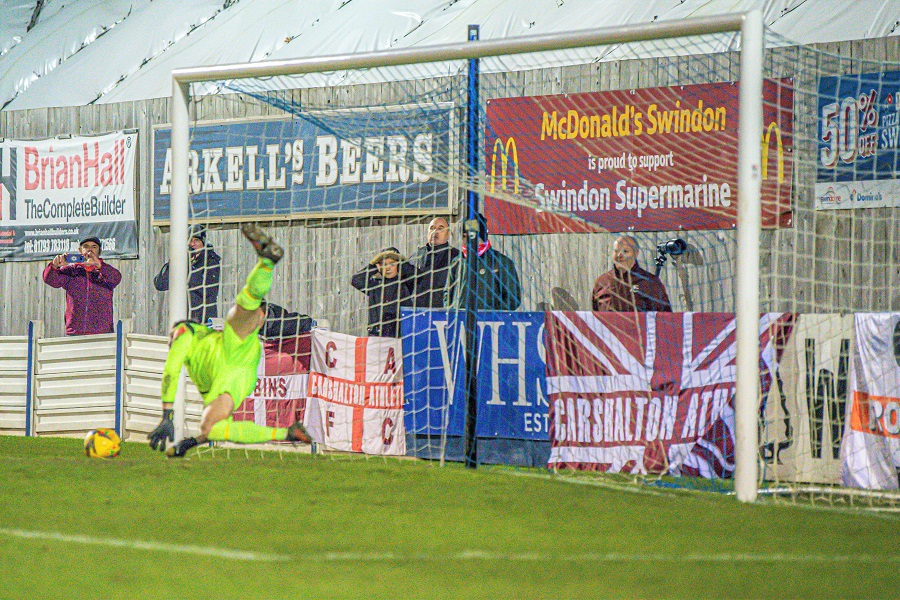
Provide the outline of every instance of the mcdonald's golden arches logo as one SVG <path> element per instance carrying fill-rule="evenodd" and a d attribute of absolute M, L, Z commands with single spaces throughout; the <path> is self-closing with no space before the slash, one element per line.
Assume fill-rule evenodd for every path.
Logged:
<path fill-rule="evenodd" d="M 785 178 L 784 151 L 781 131 L 777 123 L 773 121 L 767 127 L 761 141 L 761 171 L 762 179 L 766 180 L 768 176 L 769 148 L 770 139 L 773 132 L 775 133 L 777 158 L 777 180 L 779 184 L 783 183 Z"/>
<path fill-rule="evenodd" d="M 507 177 L 510 170 L 510 164 L 512 168 L 511 179 L 512 192 L 517 195 L 520 189 L 518 158 L 516 143 L 514 137 L 509 137 L 504 145 L 500 137 L 496 139 L 493 146 L 491 161 L 490 192 L 496 192 L 498 154 L 500 161 L 500 187 L 501 191 L 507 191 Z"/>

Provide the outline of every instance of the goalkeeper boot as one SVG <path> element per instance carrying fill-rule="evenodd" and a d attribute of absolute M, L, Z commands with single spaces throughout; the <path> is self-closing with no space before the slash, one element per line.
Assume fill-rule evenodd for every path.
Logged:
<path fill-rule="evenodd" d="M 305 427 L 303 426 L 302 422 L 298 420 L 289 427 L 286 440 L 293 442 L 300 442 L 306 444 L 312 444 L 312 439 Z"/>
<path fill-rule="evenodd" d="M 188 450 L 198 445 L 197 440 L 193 437 L 186 437 L 177 444 L 170 447 L 166 450 L 166 456 L 169 458 L 177 458 L 184 457 Z"/>
<path fill-rule="evenodd" d="M 253 246 L 258 256 L 272 261 L 273 265 L 277 263 L 283 258 L 284 252 L 282 248 L 268 235 L 254 223 L 243 223 L 241 229 L 243 234 Z"/>

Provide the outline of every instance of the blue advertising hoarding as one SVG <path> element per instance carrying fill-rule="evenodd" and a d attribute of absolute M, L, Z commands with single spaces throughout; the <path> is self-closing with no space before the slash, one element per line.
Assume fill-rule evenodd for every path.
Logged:
<path fill-rule="evenodd" d="M 263 216 L 280 219 L 313 216 L 347 216 L 384 213 L 431 214 L 448 213 L 453 192 L 445 182 L 434 178 L 434 174 L 452 164 L 457 150 L 453 107 L 432 106 L 338 111 L 297 115 L 295 119 L 268 119 L 198 125 L 191 128 L 189 179 L 192 218 L 201 221 Z M 171 128 L 157 128 L 153 135 L 153 224 L 166 224 L 169 219 L 171 184 Z"/>
<path fill-rule="evenodd" d="M 893 207 L 900 206 L 900 163 L 898 159 L 898 143 L 900 136 L 900 125 L 897 106 L 900 95 L 900 71 L 821 77 L 818 86 L 818 134 L 817 177 L 815 189 L 815 205 L 817 209 L 839 209 Z"/>
<path fill-rule="evenodd" d="M 544 312 L 478 312 L 479 345 L 477 437 L 548 441 L 548 407 L 546 397 L 546 371 L 543 340 Z M 405 413 L 405 426 L 408 434 L 439 436 L 446 420 L 448 436 L 463 436 L 465 418 L 463 341 L 464 335 L 464 312 L 416 311 L 404 309 L 401 325 L 403 336 Z"/>

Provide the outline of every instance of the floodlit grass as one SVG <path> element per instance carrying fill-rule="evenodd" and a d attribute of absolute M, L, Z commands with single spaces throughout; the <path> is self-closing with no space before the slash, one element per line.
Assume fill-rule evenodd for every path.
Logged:
<path fill-rule="evenodd" d="M 430 598 L 761 597 L 776 598 L 896 597 L 896 572 L 900 564 L 900 518 L 891 515 L 824 511 L 780 505 L 744 505 L 722 494 L 592 485 L 586 478 L 571 483 L 536 471 L 485 468 L 475 471 L 418 461 L 233 452 L 180 461 L 167 460 L 143 444 L 125 443 L 121 457 L 110 460 L 87 459 L 78 440 L 0 437 L 0 597 L 7 598 Z"/>

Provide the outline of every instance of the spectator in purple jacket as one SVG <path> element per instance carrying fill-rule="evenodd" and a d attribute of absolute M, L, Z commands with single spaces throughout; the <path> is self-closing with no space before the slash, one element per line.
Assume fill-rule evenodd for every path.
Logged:
<path fill-rule="evenodd" d="M 58 255 L 48 264 L 43 273 L 43 281 L 52 287 L 66 289 L 66 308 L 65 313 L 66 335 L 87 335 L 113 332 L 113 290 L 121 282 L 121 273 L 100 258 L 101 250 L 101 241 L 96 237 L 89 237 L 80 242 L 78 254 Z"/>

